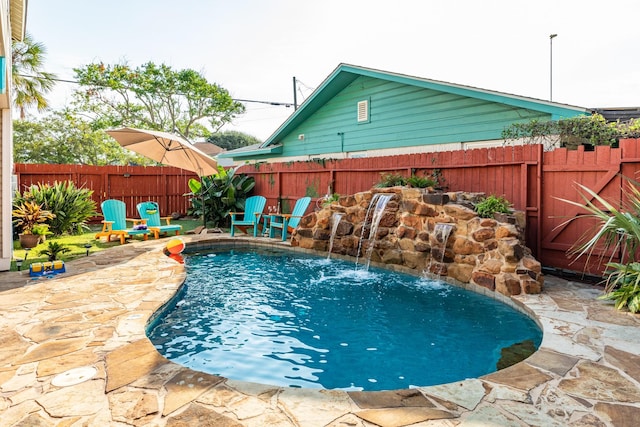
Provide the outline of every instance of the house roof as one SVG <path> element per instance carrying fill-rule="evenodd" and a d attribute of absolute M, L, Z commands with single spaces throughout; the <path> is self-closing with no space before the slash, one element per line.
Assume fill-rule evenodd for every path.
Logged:
<path fill-rule="evenodd" d="M 262 147 L 274 144 L 304 121 L 351 83 L 360 76 L 364 76 L 393 81 L 399 83 L 426 88 L 473 98 L 497 102 L 518 107 L 541 111 L 562 117 L 565 111 L 573 116 L 577 112 L 591 113 L 589 109 L 494 91 L 468 86 L 417 77 L 346 64 L 340 64 L 296 111 L 263 143 Z"/>
<path fill-rule="evenodd" d="M 359 77 L 364 76 L 458 95 L 466 97 L 479 99 L 547 113 L 553 117 L 574 116 L 578 113 L 585 113 L 590 114 L 591 110 L 582 107 L 574 106 L 468 86 L 423 78 L 347 64 L 340 64 L 321 84 L 301 106 L 266 140 L 255 150 L 244 150 L 240 152 L 233 150 L 221 154 L 220 157 L 243 157 L 258 154 L 264 154 L 281 152 L 281 140 L 310 117 L 329 101 Z"/>

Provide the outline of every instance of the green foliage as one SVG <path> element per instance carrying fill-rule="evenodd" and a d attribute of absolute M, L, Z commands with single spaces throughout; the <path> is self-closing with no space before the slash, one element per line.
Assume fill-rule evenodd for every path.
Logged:
<path fill-rule="evenodd" d="M 26 115 L 26 109 L 34 106 L 40 111 L 45 110 L 48 106 L 48 102 L 44 96 L 54 88 L 56 75 L 54 74 L 42 71 L 46 50 L 45 46 L 41 43 L 35 42 L 28 32 L 22 41 L 17 40 L 13 40 L 12 45 L 12 66 L 13 102 L 20 112 L 20 118 L 24 119 Z"/>
<path fill-rule="evenodd" d="M 479 216 L 483 218 L 492 218 L 495 213 L 510 213 L 510 209 L 511 205 L 504 197 L 500 196 L 490 195 L 475 205 L 475 209 Z"/>
<path fill-rule="evenodd" d="M 405 186 L 407 183 L 407 179 L 400 174 L 394 173 L 381 173 L 381 180 L 373 187 L 380 188 L 385 188 L 397 186 Z"/>
<path fill-rule="evenodd" d="M 255 187 L 255 181 L 253 177 L 243 174 L 235 174 L 240 166 L 233 169 L 225 170 L 222 166 L 218 166 L 218 173 L 207 177 L 202 177 L 201 181 L 194 179 L 190 179 L 188 184 L 191 192 L 186 195 L 190 197 L 192 207 L 188 213 L 195 216 L 202 216 L 203 212 L 203 196 L 206 218 L 207 222 L 212 222 L 214 226 L 228 226 L 229 218 L 229 212 L 244 210 L 244 203 L 250 192 Z"/>
<path fill-rule="evenodd" d="M 55 215 L 54 217 L 47 219 L 47 223 L 54 235 L 60 235 L 64 233 L 74 234 L 78 233 L 87 228 L 87 223 L 89 219 L 97 214 L 95 202 L 91 198 L 92 190 L 81 188 L 77 188 L 72 181 L 56 182 L 52 185 L 39 183 L 30 187 L 21 195 L 18 191 L 14 198 L 14 203 L 21 203 L 24 201 L 29 201 L 42 206 Z"/>
<path fill-rule="evenodd" d="M 59 255 L 70 252 L 70 249 L 66 247 L 62 244 L 58 242 L 54 241 L 49 241 L 47 246 L 48 247 L 39 251 L 39 255 L 46 255 L 49 261 L 53 261 L 57 260 Z"/>
<path fill-rule="evenodd" d="M 632 262 L 627 264 L 615 263 L 611 262 L 607 263 L 608 271 L 606 272 L 608 276 L 607 283 L 608 292 L 598 298 L 600 299 L 611 300 L 615 302 L 616 309 L 624 309 L 626 306 L 632 313 L 636 313 L 640 311 L 640 262 Z"/>
<path fill-rule="evenodd" d="M 52 234 L 54 234 L 49 231 L 49 225 L 47 224 L 41 223 L 33 226 L 32 230 L 32 234 L 36 235 L 45 236 Z"/>
<path fill-rule="evenodd" d="M 535 144 L 543 144 L 547 150 L 553 148 L 558 136 L 562 145 L 572 148 L 579 144 L 610 145 L 622 138 L 635 138 L 640 137 L 640 120 L 632 120 L 626 123 L 618 122 L 607 122 L 603 115 L 594 114 L 590 116 L 581 116 L 553 121 L 541 121 L 536 119 L 523 123 L 514 123 L 503 130 L 502 137 L 506 140 L 523 139 L 526 143 Z"/>
<path fill-rule="evenodd" d="M 327 197 L 325 196 L 322 200 L 322 207 L 326 207 L 333 203 L 338 201 L 340 197 L 340 194 L 336 193 L 333 193 Z"/>
<path fill-rule="evenodd" d="M 413 175 L 406 179 L 406 184 L 412 187 L 417 188 L 421 188 L 434 187 L 437 182 L 431 178 Z"/>
<path fill-rule="evenodd" d="M 33 228 L 37 225 L 53 219 L 56 216 L 51 212 L 43 208 L 41 204 L 31 200 L 19 199 L 18 200 L 14 199 L 12 214 L 12 220 L 15 226 L 24 234 L 33 234 Z"/>
<path fill-rule="evenodd" d="M 124 149 L 94 123 L 83 116 L 81 111 L 67 108 L 30 120 L 14 120 L 13 135 L 14 144 L 13 157 L 15 163 L 81 164 L 101 166 L 115 164 L 127 164 L 152 165 L 153 161 Z"/>
<path fill-rule="evenodd" d="M 99 63 L 89 64 L 74 70 L 82 90 L 75 92 L 75 102 L 82 105 L 82 109 L 92 114 L 95 120 L 102 123 L 102 128 L 126 126 L 171 132 L 177 129 L 187 137 L 208 137 L 212 131 L 216 131 L 239 114 L 244 113 L 244 106 L 232 99 L 227 90 L 214 83 L 209 83 L 202 74 L 190 69 L 175 70 L 164 64 L 159 65 L 150 62 L 134 68 L 126 64 L 111 65 Z"/>
<path fill-rule="evenodd" d="M 578 194 L 583 201 L 579 202 L 563 199 L 558 199 L 586 210 L 587 214 L 572 218 L 568 222 L 581 218 L 588 218 L 595 219 L 598 224 L 596 228 L 579 239 L 569 252 L 571 256 L 579 257 L 584 256 L 590 257 L 597 248 L 600 252 L 599 258 L 603 259 L 606 253 L 615 253 L 619 247 L 622 251 L 620 263 L 610 262 L 606 264 L 608 269 L 606 273 L 608 277 L 603 298 L 613 300 L 617 309 L 627 308 L 634 313 L 640 310 L 640 264 L 634 260 L 640 245 L 640 190 L 636 181 L 628 180 L 627 201 L 618 207 L 605 200 L 598 194 L 584 185 L 578 184 L 579 189 Z"/>
<path fill-rule="evenodd" d="M 238 148 L 261 143 L 262 141 L 250 135 L 236 131 L 226 131 L 222 132 L 218 132 L 211 134 L 206 140 L 225 150 L 233 150 Z"/>
<path fill-rule="evenodd" d="M 436 175 L 432 175 L 431 177 L 418 176 L 413 174 L 408 178 L 406 178 L 402 175 L 398 173 L 381 173 L 381 181 L 374 185 L 374 187 L 379 188 L 385 188 L 397 186 L 410 186 L 416 188 L 424 188 L 436 186 L 438 183 Z"/>

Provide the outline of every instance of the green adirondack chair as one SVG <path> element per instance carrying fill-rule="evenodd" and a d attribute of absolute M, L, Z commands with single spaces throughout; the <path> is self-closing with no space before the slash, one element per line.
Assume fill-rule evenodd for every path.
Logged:
<path fill-rule="evenodd" d="M 147 240 L 150 231 L 144 223 L 144 221 L 130 219 L 126 218 L 126 204 L 120 200 L 111 199 L 101 202 L 101 209 L 104 217 L 102 230 L 95 235 L 96 240 L 102 237 L 106 237 L 109 242 L 112 236 L 116 236 L 120 238 L 120 243 L 124 244 L 127 237 L 138 235 L 142 235 L 144 240 Z M 127 227 L 127 221 L 133 222 L 133 227 Z"/>
<path fill-rule="evenodd" d="M 142 202 L 137 205 L 137 210 L 141 219 L 146 220 L 146 224 L 151 232 L 154 234 L 154 238 L 158 240 L 160 233 L 175 233 L 175 235 L 179 235 L 182 229 L 181 225 L 170 223 L 171 217 L 160 217 L 158 203 L 151 201 L 145 201 L 147 202 Z M 163 219 L 165 222 L 164 226 L 162 223 Z"/>
<path fill-rule="evenodd" d="M 253 196 L 246 199 L 245 204 L 245 212 L 230 212 L 231 218 L 231 228 L 230 233 L 233 238 L 236 227 L 248 235 L 247 229 L 252 226 L 253 230 L 253 236 L 256 237 L 258 232 L 258 226 L 260 222 L 263 210 L 266 203 L 266 198 L 262 196 Z"/>
<path fill-rule="evenodd" d="M 279 214 L 271 216 L 269 227 L 269 237 L 273 238 L 278 230 L 280 230 L 282 241 L 286 241 L 288 233 L 291 233 L 298 225 L 300 220 L 304 215 L 310 203 L 311 199 L 310 197 L 303 197 L 298 199 L 291 214 Z"/>

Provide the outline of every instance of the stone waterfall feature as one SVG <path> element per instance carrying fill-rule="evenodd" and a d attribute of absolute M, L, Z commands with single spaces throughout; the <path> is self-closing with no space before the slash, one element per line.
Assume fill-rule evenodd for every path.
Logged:
<path fill-rule="evenodd" d="M 502 215 L 487 219 L 478 217 L 473 208 L 473 201 L 483 195 L 475 193 L 435 193 L 420 189 L 399 187 L 377 189 L 342 197 L 337 201 L 301 219 L 299 227 L 292 236 L 292 246 L 327 252 L 333 235 L 332 253 L 350 256 L 356 258 L 370 253 L 372 262 L 392 264 L 463 283 L 472 283 L 508 296 L 524 293 L 531 294 L 541 293 L 544 281 L 541 265 L 532 255 L 524 243 L 524 216 L 517 211 L 512 215 Z M 392 194 L 380 218 L 376 232 L 361 245 L 361 235 L 369 233 L 366 214 L 376 193 Z M 446 228 L 450 230 L 444 242 L 439 224 L 450 224 Z M 335 213 L 343 214 L 337 226 L 332 218 Z"/>

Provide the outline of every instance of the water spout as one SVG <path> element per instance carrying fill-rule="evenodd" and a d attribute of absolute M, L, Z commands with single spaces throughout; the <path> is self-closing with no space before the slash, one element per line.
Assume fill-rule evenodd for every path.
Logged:
<path fill-rule="evenodd" d="M 437 223 L 434 228 L 433 235 L 436 244 L 440 246 L 436 247 L 432 247 L 430 261 L 425 273 L 433 273 L 434 267 L 434 255 L 438 255 L 436 273 L 438 278 L 442 275 L 444 259 L 446 251 L 447 242 L 454 228 L 454 224 L 444 223 Z"/>
<path fill-rule="evenodd" d="M 368 245 L 365 256 L 365 271 L 368 271 L 379 224 L 387 204 L 394 195 L 377 193 L 373 196 L 365 217 L 362 228 L 357 255 L 359 256 L 362 247 L 362 243 L 365 237 L 365 231 L 367 227 L 370 212 L 372 212 L 368 236 Z M 358 264 L 358 256 L 356 259 L 356 269 Z"/>
<path fill-rule="evenodd" d="M 331 253 L 333 248 L 335 237 L 337 230 L 339 224 L 344 214 L 343 213 L 339 213 L 335 212 L 337 213 L 333 213 L 332 218 L 332 232 L 331 232 L 329 248 L 327 259 L 331 259 Z"/>

